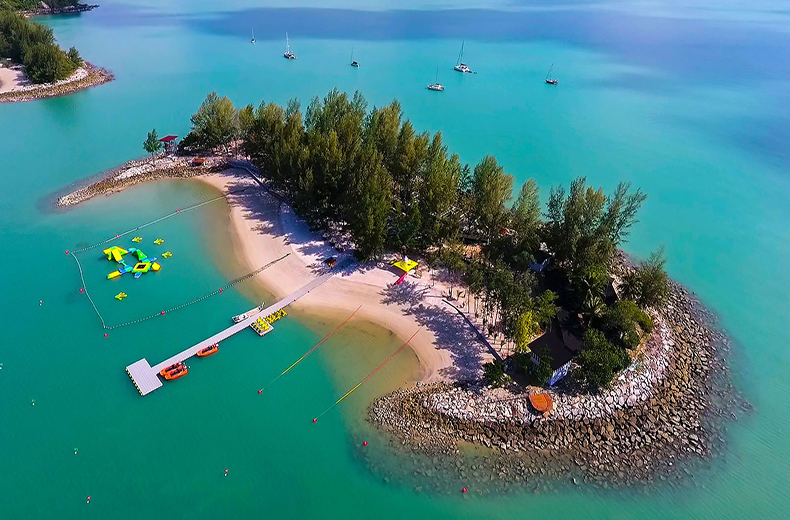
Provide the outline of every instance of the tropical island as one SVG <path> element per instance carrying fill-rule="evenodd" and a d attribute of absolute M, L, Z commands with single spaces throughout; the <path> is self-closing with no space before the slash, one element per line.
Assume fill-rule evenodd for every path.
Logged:
<path fill-rule="evenodd" d="M 0 8 L 0 102 L 25 101 L 68 94 L 110 81 L 113 77 L 108 71 L 96 67 L 84 61 L 75 47 L 65 51 L 57 45 L 51 29 L 30 20 L 22 14 L 12 10 Z"/>
<path fill-rule="evenodd" d="M 424 453 L 454 456 L 460 443 L 472 442 L 497 451 L 497 475 L 524 481 L 537 474 L 588 479 L 592 482 L 632 483 L 677 474 L 677 463 L 711 455 L 721 443 L 722 419 L 730 416 L 732 391 L 723 360 L 726 338 L 714 328 L 712 318 L 687 291 L 667 277 L 661 248 L 638 264 L 621 251 L 647 195 L 623 182 L 608 194 L 579 177 L 567 187 L 552 187 L 544 207 L 536 180 L 528 180 L 514 193 L 514 178 L 490 155 L 471 168 L 443 144 L 441 134 L 418 133 L 396 102 L 372 110 L 359 92 L 350 97 L 334 89 L 324 99 L 314 98 L 303 113 L 296 99 L 284 107 L 271 103 L 237 109 L 229 99 L 211 92 L 191 119 L 192 130 L 176 147 L 174 135 L 161 139 L 153 129 L 142 144 L 151 157 L 131 162 L 58 199 L 58 205 L 68 206 L 145 181 L 169 178 L 195 178 L 227 193 L 239 257 L 254 267 L 272 255 L 295 254 L 259 276 L 267 288 L 279 296 L 306 282 L 332 256 L 353 252 L 358 265 L 300 302 L 305 311 L 339 315 L 358 307 L 361 316 L 407 339 L 422 367 L 420 382 L 378 399 L 369 409 L 370 420 L 392 434 L 393 443 Z M 409 266 L 400 273 L 392 264 Z M 251 185 L 261 190 L 238 190 Z"/>

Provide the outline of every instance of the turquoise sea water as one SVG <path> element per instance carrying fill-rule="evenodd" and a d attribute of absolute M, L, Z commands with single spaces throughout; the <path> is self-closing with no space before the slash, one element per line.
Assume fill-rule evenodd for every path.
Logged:
<path fill-rule="evenodd" d="M 64 98 L 0 106 L 0 331 L 0 510 L 2 518 L 236 518 L 259 517 L 504 518 L 558 515 L 574 518 L 784 518 L 788 507 L 788 366 L 790 267 L 788 184 L 790 121 L 790 26 L 779 2 L 711 7 L 703 3 L 570 2 L 558 7 L 535 3 L 408 2 L 392 12 L 385 4 L 305 2 L 292 9 L 240 1 L 226 4 L 139 1 L 107 4 L 85 16 L 45 19 L 63 45 L 76 45 L 88 60 L 114 71 L 117 81 Z M 363 422 L 364 407 L 378 393 L 397 385 L 415 369 L 408 354 L 315 425 L 309 421 L 395 349 L 399 340 L 358 322 L 259 397 L 256 391 L 319 339 L 329 325 L 295 314 L 264 340 L 242 334 L 225 343 L 219 356 L 193 362 L 189 376 L 141 399 L 122 369 L 144 355 L 154 363 L 228 324 L 228 317 L 257 303 L 258 292 L 244 286 L 177 313 L 109 333 L 106 339 L 80 289 L 74 261 L 63 253 L 214 195 L 212 190 L 191 182 L 166 182 L 135 188 L 64 213 L 51 211 L 51 196 L 66 185 L 139 155 L 147 130 L 184 135 L 189 116 L 210 89 L 229 96 L 238 104 L 312 98 L 334 88 L 362 91 L 374 105 L 398 98 L 417 128 L 443 132 L 447 144 L 471 164 L 492 152 L 520 182 L 533 175 L 544 188 L 582 175 L 607 188 L 628 179 L 650 195 L 626 250 L 640 257 L 664 243 L 670 272 L 717 312 L 735 342 L 732 357 L 736 381 L 755 409 L 729 428 L 725 455 L 694 469 L 685 486 L 613 493 L 574 488 L 539 495 L 523 492 L 477 496 L 492 486 L 472 481 L 440 485 L 440 491 L 416 492 L 408 479 L 370 470 L 360 455 L 362 438 L 371 440 L 368 450 L 384 449 Z M 118 281 L 130 297 L 120 304 L 105 279 L 107 264 L 92 253 L 81 255 L 89 288 L 109 323 L 143 315 L 210 291 L 242 273 L 229 256 L 230 242 L 222 233 L 223 206 L 219 204 L 167 221 L 142 233 L 147 254 L 160 252 L 150 241 L 161 235 L 175 255 L 154 278 Z M 479 74 L 462 76 L 451 69 L 464 38 L 467 62 Z M 299 60 L 282 60 L 286 29 Z M 550 63 L 561 82 L 557 89 L 542 84 Z M 438 66 L 445 93 L 426 92 Z M 347 67 L 352 46 L 362 68 Z M 379 453 L 394 468 L 397 452 Z M 464 484 L 473 491 L 463 498 L 456 491 Z M 258 44 L 248 42 L 253 26 Z"/>

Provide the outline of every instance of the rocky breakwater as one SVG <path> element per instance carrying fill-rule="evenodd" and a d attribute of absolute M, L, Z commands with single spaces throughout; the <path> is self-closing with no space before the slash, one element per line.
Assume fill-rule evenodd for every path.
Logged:
<path fill-rule="evenodd" d="M 556 407 L 549 416 L 533 413 L 524 389 L 493 389 L 477 384 L 468 385 L 432 384 L 397 391 L 374 402 L 369 411 L 370 420 L 392 434 L 404 446 L 422 453 L 458 454 L 459 443 L 469 442 L 491 448 L 492 473 L 506 480 L 526 482 L 535 477 L 580 480 L 603 486 L 626 485 L 684 477 L 693 463 L 717 453 L 723 445 L 722 433 L 727 420 L 736 418 L 735 410 L 748 406 L 738 399 L 730 381 L 724 359 L 728 346 L 726 337 L 711 326 L 712 318 L 683 287 L 674 284 L 668 304 L 656 321 L 656 327 L 641 358 L 617 377 L 611 389 L 595 394 L 576 393 L 569 390 L 551 390 Z"/>
<path fill-rule="evenodd" d="M 17 86 L 9 91 L 0 93 L 0 103 L 15 102 L 23 102 L 66 95 L 91 87 L 103 84 L 113 80 L 115 76 L 110 72 L 84 61 L 83 66 L 78 68 L 69 78 L 54 83 L 38 84 L 29 83 Z"/>
<path fill-rule="evenodd" d="M 228 167 L 228 161 L 226 157 L 213 156 L 205 157 L 200 165 L 194 165 L 194 157 L 166 155 L 160 155 L 153 160 L 149 158 L 133 160 L 128 162 L 121 166 L 99 175 L 97 180 L 92 181 L 86 186 L 80 187 L 56 199 L 56 205 L 62 207 L 72 206 L 88 200 L 98 195 L 114 193 L 133 185 L 154 180 L 173 178 L 188 178 L 200 175 L 222 171 Z"/>

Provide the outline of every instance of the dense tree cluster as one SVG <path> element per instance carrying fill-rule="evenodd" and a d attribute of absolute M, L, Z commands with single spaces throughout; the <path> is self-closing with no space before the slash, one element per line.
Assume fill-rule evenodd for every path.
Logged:
<path fill-rule="evenodd" d="M 551 189 L 543 220 L 538 186 L 531 178 L 522 186 L 513 202 L 513 179 L 493 156 L 486 156 L 472 169 L 444 146 L 441 134 L 417 133 L 409 120 L 404 118 L 398 102 L 370 109 L 360 92 L 350 96 L 333 89 L 324 99 L 314 98 L 303 114 L 296 99 L 284 107 L 269 102 L 236 110 L 231 101 L 212 92 L 192 119 L 193 131 L 182 144 L 188 147 L 223 148 L 240 140 L 245 151 L 273 185 L 315 229 L 341 228 L 350 234 L 360 259 L 376 258 L 386 251 L 402 251 L 440 262 L 447 269 L 451 287 L 462 278 L 471 297 L 467 301 L 491 332 L 513 343 L 516 351 L 526 355 L 530 341 L 550 326 L 561 308 L 581 317 L 581 328 L 587 331 L 585 342 L 593 351 L 579 363 L 578 378 L 595 387 L 608 384 L 645 333 L 652 329 L 652 321 L 639 307 L 659 306 L 666 297 L 669 287 L 660 253 L 639 266 L 627 281 L 627 296 L 635 301 L 606 306 L 605 295 L 616 250 L 627 237 L 646 195 L 622 182 L 611 195 L 587 185 L 585 177 L 574 180 L 567 191 L 562 186 Z M 529 371 L 544 383 L 549 374 L 550 353 L 531 353 L 545 362 Z M 535 260 L 549 257 L 551 264 L 547 272 L 535 273 Z M 486 366 L 492 377 L 498 367 Z"/>
<path fill-rule="evenodd" d="M 32 11 L 41 8 L 42 4 L 41 0 L 0 0 L 0 11 L 4 10 L 23 11 Z M 80 0 L 46 0 L 44 3 L 51 8 L 60 8 L 70 6 L 74 6 L 78 4 Z"/>
<path fill-rule="evenodd" d="M 30 21 L 21 15 L 10 11 L 0 11 L 0 57 L 9 58 L 14 62 L 24 65 L 26 74 L 33 83 L 48 83 L 68 78 L 83 62 L 77 50 L 73 46 L 68 52 L 64 52 L 56 43 L 51 29 L 42 25 Z"/>

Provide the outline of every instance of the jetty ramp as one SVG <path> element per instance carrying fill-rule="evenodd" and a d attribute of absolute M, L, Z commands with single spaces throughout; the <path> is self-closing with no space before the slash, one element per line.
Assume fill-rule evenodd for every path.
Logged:
<path fill-rule="evenodd" d="M 162 382 L 158 374 L 161 370 L 173 364 L 185 361 L 195 355 L 204 348 L 225 340 L 248 327 L 260 317 L 265 317 L 282 309 L 310 292 L 324 283 L 341 269 L 336 268 L 321 275 L 276 303 L 262 310 L 216 334 L 169 358 L 153 366 L 144 358 L 126 367 L 126 371 L 140 394 L 144 396 L 161 387 Z"/>

